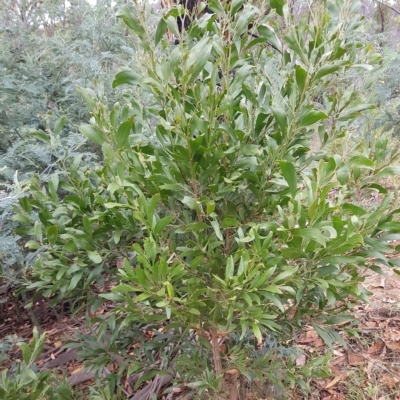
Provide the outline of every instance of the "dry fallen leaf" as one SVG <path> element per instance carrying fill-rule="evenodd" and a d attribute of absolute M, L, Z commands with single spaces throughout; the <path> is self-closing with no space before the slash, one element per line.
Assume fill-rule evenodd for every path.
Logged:
<path fill-rule="evenodd" d="M 79 367 L 72 371 L 71 374 L 72 375 L 74 375 L 81 371 L 83 368 L 83 366 L 79 366 Z"/>
<path fill-rule="evenodd" d="M 370 347 L 368 348 L 367 353 L 369 354 L 373 354 L 383 349 L 384 345 L 385 344 L 381 342 L 377 342 L 379 343 L 376 343 Z"/>
<path fill-rule="evenodd" d="M 395 329 L 390 329 L 390 328 L 385 331 L 383 335 L 383 339 L 386 345 L 389 349 L 393 351 L 400 352 L 400 332 Z"/>
<path fill-rule="evenodd" d="M 319 337 L 315 330 L 312 328 L 310 328 L 306 333 L 306 338 L 317 338 Z"/>
<path fill-rule="evenodd" d="M 351 350 L 349 350 L 348 353 L 348 361 L 349 365 L 354 366 L 358 366 L 364 364 L 364 358 L 360 355 L 355 353 Z"/>
<path fill-rule="evenodd" d="M 55 341 L 57 342 L 53 342 L 55 343 L 53 344 L 55 348 L 60 348 L 62 345 L 62 341 Z"/>
<path fill-rule="evenodd" d="M 341 371 L 337 366 L 331 366 L 329 367 L 334 376 L 336 376 L 340 375 Z"/>
<path fill-rule="evenodd" d="M 330 389 L 336 385 L 340 380 L 346 376 L 346 374 L 342 374 L 334 378 L 331 382 L 326 385 L 324 389 Z"/>
<path fill-rule="evenodd" d="M 334 360 L 330 362 L 330 366 L 334 366 L 342 363 L 346 361 L 346 356 L 342 355 L 344 356 L 341 356 Z"/>
<path fill-rule="evenodd" d="M 305 354 L 301 354 L 300 356 L 296 358 L 296 362 L 295 360 L 297 366 L 301 366 L 305 365 L 306 361 L 306 356 Z"/>
<path fill-rule="evenodd" d="M 337 350 L 334 350 L 333 353 L 335 356 L 343 357 L 341 356 L 345 355 L 341 352 Z"/>
<path fill-rule="evenodd" d="M 398 384 L 400 380 L 393 375 L 389 374 L 383 374 L 380 378 L 380 383 L 386 386 L 390 389 L 392 389 Z"/>
<path fill-rule="evenodd" d="M 240 373 L 238 369 L 234 368 L 227 370 L 226 373 L 232 375 L 239 375 Z"/>
<path fill-rule="evenodd" d="M 376 321 L 367 321 L 362 325 L 362 327 L 373 328 L 378 326 L 376 325 L 378 325 Z"/>
<path fill-rule="evenodd" d="M 369 380 L 371 381 L 372 379 L 372 369 L 374 365 L 374 362 L 371 360 L 369 360 L 367 365 L 366 372 Z"/>
<path fill-rule="evenodd" d="M 313 342 L 317 340 L 319 338 L 315 337 L 311 337 L 307 338 L 302 337 L 297 340 L 297 343 L 302 344 L 308 344 Z"/>

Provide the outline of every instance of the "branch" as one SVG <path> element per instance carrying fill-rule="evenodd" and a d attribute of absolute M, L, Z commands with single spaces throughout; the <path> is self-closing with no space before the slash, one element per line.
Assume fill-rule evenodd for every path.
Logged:
<path fill-rule="evenodd" d="M 373 0 L 377 3 L 380 4 L 389 8 L 393 11 L 400 15 L 400 11 L 388 4 L 384 3 L 383 2 L 378 0 Z"/>

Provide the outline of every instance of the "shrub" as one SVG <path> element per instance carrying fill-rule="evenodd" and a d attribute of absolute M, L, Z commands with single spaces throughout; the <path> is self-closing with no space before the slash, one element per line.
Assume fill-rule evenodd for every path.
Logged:
<path fill-rule="evenodd" d="M 174 8 L 160 20 L 154 37 L 148 33 L 146 22 L 146 5 L 138 17 L 127 7 L 122 8 L 119 15 L 140 39 L 143 47 L 143 65 L 149 66 L 144 77 L 129 69 L 116 75 L 113 85 L 131 84 L 135 89 L 111 109 L 91 91 L 80 89 L 93 115 L 91 124 L 81 126 L 81 132 L 103 148 L 104 165 L 95 170 L 80 166 L 77 157 L 62 176 L 54 175 L 45 188 L 37 180 L 32 187 L 33 200 L 21 202 L 20 214 L 29 218 L 33 209 L 40 219 L 24 231 L 36 237 L 27 246 L 42 249 L 32 271 L 35 282 L 29 286 L 56 300 L 87 297 L 95 309 L 102 301 L 111 300 L 118 306 L 113 313 L 96 317 L 97 338 L 84 335 L 81 355 L 93 369 L 117 359 L 121 372 L 140 373 L 136 387 L 156 376 L 165 383 L 173 379 L 202 394 L 236 397 L 237 377 L 307 387 L 307 378 L 327 375 L 327 357 L 316 357 L 304 366 L 296 367 L 297 348 L 289 344 L 306 325 L 311 325 L 327 344 L 342 340 L 334 325 L 355 319 L 348 311 L 358 300 L 366 301 L 368 293 L 359 285 L 363 278 L 360 271 L 370 268 L 379 271 L 379 264 L 397 266 L 399 260 L 385 258 L 384 253 L 392 250 L 386 240 L 398 236 L 399 223 L 392 220 L 396 212 L 392 196 L 378 183 L 380 178 L 400 170 L 357 153 L 343 161 L 339 155 L 324 151 L 325 146 L 343 136 L 360 112 L 372 106 L 362 103 L 358 86 L 345 86 L 350 73 L 371 68 L 380 58 L 356 40 L 358 22 L 354 2 L 331 1 L 318 19 L 302 17 L 296 24 L 284 2 L 274 1 L 274 14 L 265 19 L 258 8 L 244 1 L 230 2 L 210 1 L 212 12 L 194 21 L 179 45 L 169 49 L 163 38 L 167 27 L 178 36 L 175 17 L 183 10 Z M 353 204 L 355 189 L 357 194 L 378 191 L 384 198 L 376 208 Z M 151 106 L 139 103 L 135 92 L 153 96 Z M 98 287 L 104 280 L 117 282 L 108 294 Z M 318 135 L 322 149 L 310 151 L 310 143 Z M 381 157 L 388 154 L 387 141 L 380 144 Z M 150 126 L 152 137 L 144 134 Z M 255 36 L 247 34 L 250 25 Z"/>

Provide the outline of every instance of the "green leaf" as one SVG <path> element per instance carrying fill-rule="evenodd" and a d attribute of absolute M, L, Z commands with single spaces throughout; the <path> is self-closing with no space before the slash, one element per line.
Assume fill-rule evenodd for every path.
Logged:
<path fill-rule="evenodd" d="M 302 95 L 304 91 L 307 80 L 307 71 L 305 71 L 299 64 L 298 66 L 297 64 L 295 73 L 297 86 L 298 86 L 300 95 Z"/>
<path fill-rule="evenodd" d="M 63 116 L 57 120 L 54 126 L 54 127 L 53 131 L 55 135 L 57 135 L 59 134 L 66 123 L 67 121 L 67 117 L 65 116 Z"/>
<path fill-rule="evenodd" d="M 18 346 L 20 347 L 23 357 L 23 359 L 26 365 L 29 366 L 30 364 L 31 353 L 31 349 L 30 346 L 25 343 L 19 343 Z"/>
<path fill-rule="evenodd" d="M 364 215 L 367 211 L 364 209 L 353 204 L 349 203 L 344 203 L 342 207 L 343 210 L 347 210 L 351 212 L 353 215 L 360 216 Z"/>
<path fill-rule="evenodd" d="M 51 140 L 49 134 L 41 130 L 29 130 L 29 135 L 33 138 L 37 139 L 47 144 L 50 144 Z"/>
<path fill-rule="evenodd" d="M 222 224 L 222 228 L 226 228 L 240 226 L 240 222 L 234 218 L 232 217 L 225 217 L 223 220 Z"/>
<path fill-rule="evenodd" d="M 124 301 L 125 299 L 126 298 L 122 295 L 114 293 L 108 293 L 104 294 L 100 294 L 99 296 L 108 300 L 115 301 Z"/>
<path fill-rule="evenodd" d="M 294 275 L 298 270 L 298 268 L 291 268 L 284 271 L 283 271 L 274 278 L 272 282 L 273 283 L 275 284 L 285 279 L 290 276 Z M 273 290 L 268 290 L 271 291 Z"/>
<path fill-rule="evenodd" d="M 288 32 L 286 36 L 285 35 L 285 40 L 291 50 L 298 55 L 305 64 L 306 64 L 308 60 L 307 59 L 303 51 L 304 50 L 303 46 L 299 43 L 299 41 L 296 30 L 293 29 L 292 31 Z"/>
<path fill-rule="evenodd" d="M 265 271 L 261 276 L 257 277 L 257 275 L 253 280 L 251 284 L 251 288 L 257 288 L 263 285 L 272 275 L 275 271 L 276 270 L 276 266 L 275 266 Z"/>
<path fill-rule="evenodd" d="M 154 213 L 160 199 L 160 195 L 158 194 L 157 194 L 153 196 L 149 202 L 147 208 L 147 212 L 146 212 L 150 226 L 153 226 L 153 221 Z"/>
<path fill-rule="evenodd" d="M 307 109 L 307 110 L 302 113 L 301 112 L 300 127 L 304 127 L 312 125 L 320 121 L 328 118 L 328 117 L 324 112 L 312 109 Z"/>
<path fill-rule="evenodd" d="M 200 206 L 194 198 L 188 196 L 184 196 L 184 198 L 180 201 L 184 204 L 187 205 L 190 209 L 195 210 L 199 212 L 201 212 Z"/>
<path fill-rule="evenodd" d="M 271 286 L 266 287 L 264 290 L 268 292 L 279 294 L 282 294 L 282 291 L 278 288 L 280 287 L 273 285 L 269 285 Z"/>
<path fill-rule="evenodd" d="M 305 239 L 314 240 L 319 243 L 323 246 L 325 247 L 326 245 L 326 240 L 325 238 L 319 229 L 315 228 L 304 228 L 293 232 L 294 235 Z"/>
<path fill-rule="evenodd" d="M 377 229 L 381 231 L 393 232 L 398 233 L 396 232 L 400 232 L 400 222 L 394 221 L 390 221 L 378 225 Z"/>
<path fill-rule="evenodd" d="M 207 203 L 207 214 L 209 215 L 214 212 L 215 208 L 215 202 L 211 201 Z"/>
<path fill-rule="evenodd" d="M 286 161 L 279 161 L 280 166 L 282 174 L 284 178 L 288 184 L 289 188 L 292 198 L 295 198 L 297 191 L 297 176 L 296 171 L 294 167 L 290 162 Z"/>
<path fill-rule="evenodd" d="M 346 165 L 338 169 L 336 173 L 337 179 L 341 185 L 345 185 L 348 181 L 350 176 L 350 167 L 347 165 Z"/>
<path fill-rule="evenodd" d="M 120 125 L 117 132 L 116 139 L 116 143 L 119 149 L 120 148 L 130 145 L 129 144 L 129 137 L 131 130 L 133 122 L 133 118 L 131 118 Z"/>
<path fill-rule="evenodd" d="M 127 284 L 121 284 L 111 289 L 113 292 L 118 293 L 127 293 L 134 292 L 136 291 L 134 287 Z"/>
<path fill-rule="evenodd" d="M 157 45 L 161 40 L 165 34 L 167 29 L 167 24 L 164 18 L 161 18 L 158 24 L 157 23 L 157 27 L 155 35 L 155 45 Z"/>
<path fill-rule="evenodd" d="M 214 229 L 216 235 L 218 239 L 222 241 L 224 240 L 222 235 L 220 229 L 218 221 L 214 220 L 215 221 L 211 221 L 211 224 Z"/>
<path fill-rule="evenodd" d="M 135 17 L 131 11 L 128 6 L 124 5 L 126 6 L 121 7 L 116 14 L 116 17 L 119 18 L 123 19 L 123 20 L 128 27 L 140 37 L 144 37 L 145 33 L 145 31 L 138 18 Z"/>
<path fill-rule="evenodd" d="M 161 373 L 165 371 L 155 370 L 151 370 L 147 372 L 146 372 L 142 375 L 140 377 L 136 383 L 135 382 L 134 390 L 136 393 L 136 389 L 140 387 L 140 386 L 143 382 L 150 381 L 157 375 L 162 375 Z"/>
<path fill-rule="evenodd" d="M 346 264 L 362 262 L 366 260 L 366 258 L 365 257 L 351 256 L 330 256 L 332 257 L 327 257 L 321 260 L 320 264 L 329 264 L 329 263 L 338 265 L 341 264 Z"/>
<path fill-rule="evenodd" d="M 96 251 L 88 251 L 87 253 L 89 258 L 93 263 L 98 264 L 102 262 L 102 258 L 99 253 L 95 250 Z"/>
<path fill-rule="evenodd" d="M 83 273 L 83 271 L 82 271 L 73 275 L 70 281 L 70 283 L 68 289 L 70 291 L 74 290 L 79 282 L 81 281 Z"/>
<path fill-rule="evenodd" d="M 222 14 L 224 13 L 224 9 L 222 5 L 220 0 L 208 0 L 208 4 L 210 9 L 218 15 L 218 14 Z"/>
<path fill-rule="evenodd" d="M 333 343 L 333 340 L 330 334 L 323 329 L 318 326 L 314 324 L 310 324 L 328 347 L 332 347 Z"/>
<path fill-rule="evenodd" d="M 346 109 L 343 110 L 343 114 L 340 115 L 338 119 L 340 121 L 346 121 L 350 119 L 352 119 L 358 116 L 361 112 L 366 110 L 375 108 L 375 106 L 371 104 L 362 104 L 357 106 L 356 106 Z"/>
<path fill-rule="evenodd" d="M 16 214 L 10 218 L 10 220 L 18 222 L 26 223 L 30 224 L 32 222 L 30 218 L 22 214 Z"/>
<path fill-rule="evenodd" d="M 126 70 L 119 72 L 115 77 L 112 84 L 112 87 L 115 88 L 121 85 L 125 84 L 134 85 L 138 83 L 139 81 L 139 77 L 136 73 L 131 70 Z"/>
<path fill-rule="evenodd" d="M 204 68 L 205 64 L 209 60 L 211 53 L 212 47 L 212 40 L 210 37 L 206 36 L 197 43 L 190 51 L 189 58 L 188 56 L 187 66 L 190 76 L 189 82 L 193 82 L 197 78 Z"/>
<path fill-rule="evenodd" d="M 258 343 L 262 343 L 262 335 L 259 326 L 254 322 L 252 322 L 252 329 L 254 334 L 257 339 Z"/>
<path fill-rule="evenodd" d="M 374 162 L 368 158 L 364 156 L 360 155 L 356 155 L 351 158 L 348 163 L 352 166 L 358 167 L 361 168 L 374 169 L 375 167 Z"/>
<path fill-rule="evenodd" d="M 92 229 L 90 221 L 88 216 L 85 214 L 83 217 L 83 225 L 86 232 L 90 235 L 94 234 L 93 233 L 93 229 Z"/>
<path fill-rule="evenodd" d="M 282 248 L 281 251 L 282 256 L 286 259 L 295 259 L 308 258 L 308 255 L 303 251 L 297 248 L 289 247 L 287 248 Z"/>
<path fill-rule="evenodd" d="M 92 89 L 88 88 L 84 88 L 79 86 L 78 85 L 77 90 L 89 108 L 92 109 L 94 106 L 94 99 L 96 98 L 96 94 L 95 93 Z"/>
<path fill-rule="evenodd" d="M 33 240 L 29 240 L 25 245 L 26 248 L 30 249 L 35 250 L 41 247 L 41 245 L 37 242 Z"/>
<path fill-rule="evenodd" d="M 234 268 L 234 264 L 233 257 L 231 256 L 229 257 L 228 258 L 226 264 L 225 275 L 225 279 L 227 280 L 233 276 Z"/>
<path fill-rule="evenodd" d="M 103 144 L 105 140 L 105 137 L 101 131 L 93 126 L 89 124 L 84 124 L 79 127 L 80 132 L 90 140 L 99 145 Z"/>
<path fill-rule="evenodd" d="M 246 301 L 247 304 L 251 307 L 253 303 L 252 299 L 251 298 L 246 292 L 242 292 L 241 294 L 241 298 Z"/>
<path fill-rule="evenodd" d="M 285 0 L 270 0 L 270 5 L 276 12 L 276 13 L 282 17 L 283 17 L 283 8 L 285 4 Z"/>
<path fill-rule="evenodd" d="M 32 354 L 30 360 L 31 363 L 35 362 L 41 353 L 42 353 L 46 338 L 46 337 L 45 333 L 39 336 L 39 334 L 36 327 L 34 327 L 33 332 L 33 336 L 34 340 L 30 344 L 33 345 Z"/>
<path fill-rule="evenodd" d="M 111 203 L 104 203 L 104 207 L 107 208 L 131 208 L 133 207 L 128 204 L 118 203 L 109 202 Z"/>
<path fill-rule="evenodd" d="M 393 166 L 391 167 L 386 167 L 381 170 L 376 176 L 376 178 L 380 178 L 388 176 L 396 175 L 400 175 L 400 167 L 398 166 Z"/>
<path fill-rule="evenodd" d="M 264 38 L 277 49 L 281 49 L 282 45 L 273 28 L 266 24 L 260 26 L 258 26 L 257 29 L 261 36 Z"/>
<path fill-rule="evenodd" d="M 339 68 L 350 63 L 346 60 L 341 60 L 334 63 L 325 65 L 320 68 L 316 73 L 312 79 L 317 80 L 325 76 L 333 73 L 339 70 Z"/>
<path fill-rule="evenodd" d="M 271 107 L 271 111 L 277 122 L 279 127 L 282 131 L 282 132 L 286 132 L 288 124 L 286 111 L 279 105 L 275 104 Z"/>
<path fill-rule="evenodd" d="M 56 243 L 58 236 L 58 226 L 56 225 L 54 225 L 47 228 L 46 233 L 47 239 L 50 245 L 52 246 Z"/>
<path fill-rule="evenodd" d="M 154 229 L 154 233 L 157 235 L 159 235 L 165 228 L 165 227 L 173 221 L 175 217 L 173 216 L 167 216 L 157 222 Z"/>
<path fill-rule="evenodd" d="M 191 232 L 195 231 L 198 232 L 205 229 L 209 228 L 209 225 L 203 222 L 196 222 L 189 224 L 184 227 L 177 230 L 177 232 L 181 233 L 182 232 Z"/>
<path fill-rule="evenodd" d="M 25 197 L 19 198 L 19 203 L 22 208 L 26 213 L 30 214 L 32 210 L 31 204 L 29 199 Z"/>
<path fill-rule="evenodd" d="M 34 231 L 35 235 L 39 242 L 42 242 L 43 238 L 42 233 L 42 224 L 38 221 L 36 221 L 34 225 Z"/>
<path fill-rule="evenodd" d="M 246 0 L 233 0 L 229 3 L 231 3 L 230 14 L 230 16 L 234 16 L 237 12 L 243 5 Z"/>
<path fill-rule="evenodd" d="M 141 294 L 135 297 L 135 302 L 141 302 L 149 298 L 150 296 L 150 294 L 145 293 L 141 293 Z"/>
<path fill-rule="evenodd" d="M 56 173 L 51 176 L 51 182 L 53 186 L 54 191 L 57 192 L 59 185 L 59 177 L 58 173 Z"/>

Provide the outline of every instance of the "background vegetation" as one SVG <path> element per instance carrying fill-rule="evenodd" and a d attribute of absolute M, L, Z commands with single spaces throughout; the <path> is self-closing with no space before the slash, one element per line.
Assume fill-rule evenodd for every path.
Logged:
<path fill-rule="evenodd" d="M 399 52 L 400 4 L 371 1 L 317 1 L 234 2 L 225 9 L 223 2 L 209 2 L 213 12 L 195 22 L 176 47 L 167 42 L 166 28 L 175 33 L 179 7 L 166 13 L 156 5 L 100 1 L 93 7 L 85 1 L 3 1 L 0 11 L 0 262 L 2 277 L 1 303 L 20 301 L 29 309 L 41 298 L 57 316 L 64 312 L 85 316 L 91 334 L 82 333 L 70 344 L 100 380 L 106 366 L 117 360 L 121 368 L 90 389 L 92 398 L 116 398 L 125 394 L 117 382 L 123 377 L 136 377 L 135 389 L 143 397 L 167 387 L 184 387 L 188 396 L 240 398 L 248 385 L 268 381 L 263 391 L 273 390 L 284 398 L 281 383 L 307 391 L 310 378 L 326 376 L 329 353 L 296 367 L 299 350 L 288 342 L 310 324 L 329 345 L 341 340 L 335 325 L 353 319 L 347 310 L 367 295 L 359 288 L 362 268 L 396 267 L 399 261 L 385 256 L 392 250 L 386 241 L 398 236 L 396 184 L 400 109 Z M 11 399 L 34 393 L 49 398 L 74 397 L 68 382 L 35 368 L 35 361 L 43 349 L 44 337 L 35 332 L 32 344 L 21 344 L 23 362 L 3 373 L 0 390 Z M 362 200 L 372 191 L 379 194 L 377 202 L 365 205 Z M 105 304 L 113 311 L 95 315 Z M 271 14 L 262 14 L 271 5 Z M 356 334 L 349 324 L 348 334 Z M 246 33 L 250 23 L 253 35 Z"/>

